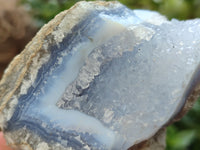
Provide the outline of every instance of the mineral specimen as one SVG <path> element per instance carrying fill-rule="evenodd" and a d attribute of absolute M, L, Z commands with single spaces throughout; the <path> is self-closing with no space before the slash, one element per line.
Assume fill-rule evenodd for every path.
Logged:
<path fill-rule="evenodd" d="M 117 150 L 126 149 L 150 138 L 163 127 L 173 121 L 181 113 L 187 109 L 185 105 L 194 100 L 198 94 L 199 88 L 200 60 L 200 20 L 180 21 L 175 20 L 169 21 L 164 17 L 155 12 L 143 10 L 131 10 L 117 2 L 79 2 L 72 8 L 59 14 L 39 31 L 35 37 L 26 47 L 24 51 L 13 60 L 6 71 L 0 83 L 0 126 L 4 133 L 8 143 L 15 148 L 41 150 L 73 149 L 77 150 L 81 149 L 104 150 L 112 149 Z"/>

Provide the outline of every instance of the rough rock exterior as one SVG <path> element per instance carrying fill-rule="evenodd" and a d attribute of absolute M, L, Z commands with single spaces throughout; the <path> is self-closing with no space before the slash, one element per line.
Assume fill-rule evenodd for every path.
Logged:
<path fill-rule="evenodd" d="M 40 150 L 79 149 L 97 149 L 101 150 L 112 149 L 155 149 L 163 149 L 165 145 L 157 136 L 164 138 L 164 128 L 169 124 L 183 115 L 199 94 L 199 75 L 200 53 L 199 49 L 200 25 L 200 20 L 180 21 L 175 20 L 169 21 L 158 13 L 144 10 L 131 10 L 117 2 L 79 2 L 69 10 L 62 12 L 40 30 L 32 41 L 26 46 L 25 50 L 12 61 L 5 73 L 0 83 L 0 126 L 5 135 L 7 142 L 15 148 Z"/>
<path fill-rule="evenodd" d="M 0 79 L 2 76 L 3 72 L 7 66 L 9 62 L 13 59 L 13 57 L 23 50 L 25 46 L 31 39 L 35 34 L 36 32 L 36 28 L 32 22 L 30 17 L 23 7 L 18 6 L 19 0 L 10 0 L 4 1 L 6 0 L 0 0 Z"/>

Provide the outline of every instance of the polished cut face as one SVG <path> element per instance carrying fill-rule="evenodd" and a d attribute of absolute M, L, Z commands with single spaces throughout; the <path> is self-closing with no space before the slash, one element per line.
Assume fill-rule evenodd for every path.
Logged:
<path fill-rule="evenodd" d="M 177 115 L 198 83 L 200 56 L 199 44 L 200 30 L 200 20 L 186 21 L 182 22 L 176 20 L 168 21 L 157 13 L 143 10 L 137 10 L 133 11 L 125 7 L 118 3 L 107 3 L 104 5 L 93 2 L 81 2 L 63 17 L 63 21 L 54 27 L 53 31 L 43 38 L 43 45 L 34 59 L 41 57 L 29 67 L 27 76 L 24 76 L 24 81 L 10 100 L 15 102 L 13 107 L 8 109 L 13 109 L 10 118 L 4 121 L 4 129 L 5 133 L 12 133 L 15 141 L 25 141 L 34 149 L 40 147 L 54 149 L 60 147 L 63 149 L 67 148 L 78 149 L 126 149 L 135 144 L 145 140 L 152 136 L 162 127 Z M 75 17 L 73 12 L 79 12 L 82 16 L 72 24 Z M 20 131 L 22 136 L 16 140 L 15 135 L 20 135 Z M 25 140 L 28 134 L 32 136 Z"/>

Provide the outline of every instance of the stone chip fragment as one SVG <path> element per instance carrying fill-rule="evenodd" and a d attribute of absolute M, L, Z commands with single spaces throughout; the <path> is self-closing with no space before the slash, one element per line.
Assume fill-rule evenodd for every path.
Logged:
<path fill-rule="evenodd" d="M 21 54 L 15 57 L 7 69 L 0 83 L 0 127 L 3 131 L 8 143 L 16 149 L 51 150 L 79 149 L 84 150 L 118 150 L 126 149 L 147 140 L 156 134 L 159 130 L 179 118 L 188 108 L 188 104 L 194 101 L 199 94 L 200 56 L 200 19 L 184 21 L 173 20 L 169 21 L 158 13 L 145 10 L 131 10 L 117 2 L 79 2 L 70 9 L 59 14 L 42 28 Z"/>

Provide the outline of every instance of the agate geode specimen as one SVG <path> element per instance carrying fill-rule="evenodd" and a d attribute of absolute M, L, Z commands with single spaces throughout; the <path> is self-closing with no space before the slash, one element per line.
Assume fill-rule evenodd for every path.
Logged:
<path fill-rule="evenodd" d="M 178 117 L 188 108 L 188 104 L 195 100 L 199 89 L 200 40 L 200 20 L 180 21 L 175 20 L 169 21 L 158 13 L 144 10 L 131 10 L 117 2 L 79 2 L 72 8 L 59 14 L 39 31 L 35 37 L 26 47 L 24 51 L 13 60 L 6 71 L 0 84 L 0 126 L 4 133 L 7 140 L 14 148 L 40 150 L 72 149 L 77 150 L 107 150 L 111 149 L 118 150 L 126 149 L 150 138 L 158 131 Z"/>

